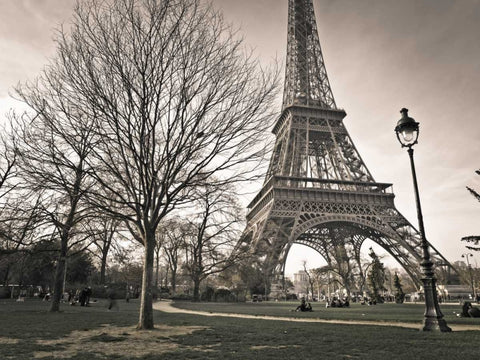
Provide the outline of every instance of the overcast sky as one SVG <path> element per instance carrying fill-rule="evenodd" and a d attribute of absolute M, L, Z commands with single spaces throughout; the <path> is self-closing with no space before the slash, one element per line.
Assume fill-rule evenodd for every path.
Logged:
<path fill-rule="evenodd" d="M 329 78 L 336 103 L 347 112 L 345 124 L 363 159 L 377 182 L 393 183 L 397 209 L 417 227 L 416 211 L 408 155 L 398 144 L 393 131 L 402 106 L 410 109 L 409 115 L 421 123 L 420 143 L 415 146 L 415 156 L 427 238 L 447 258 L 454 263 L 466 250 L 460 238 L 467 235 L 480 235 L 480 204 L 464 189 L 467 185 L 480 189 L 480 177 L 473 172 L 480 167 L 480 122 L 477 117 L 480 112 L 480 0 L 314 0 L 318 29 Z M 63 22 L 68 23 L 74 0 L 0 0 L 0 122 L 11 107 L 19 106 L 8 95 L 16 83 L 34 78 L 56 51 L 52 39 L 53 29 Z M 285 63 L 287 23 L 287 0 L 213 0 L 214 5 L 223 10 L 226 19 L 242 29 L 246 44 L 254 48 L 265 63 L 276 57 Z M 308 259 L 311 268 L 319 258 L 299 245 L 289 258 L 287 272 L 291 273 L 298 268 L 302 259 Z M 480 254 L 475 257 L 480 264 Z"/>

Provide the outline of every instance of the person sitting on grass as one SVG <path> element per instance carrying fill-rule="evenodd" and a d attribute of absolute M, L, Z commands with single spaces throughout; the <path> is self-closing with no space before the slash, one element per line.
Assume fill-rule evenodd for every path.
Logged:
<path fill-rule="evenodd" d="M 463 303 L 461 317 L 469 317 L 476 318 L 480 317 L 480 309 L 477 307 L 472 306 L 471 302 L 467 301 Z"/>
<path fill-rule="evenodd" d="M 308 312 L 309 312 L 313 311 L 312 307 L 310 303 L 306 303 L 306 302 L 305 298 L 302 298 L 301 303 L 296 309 L 295 311 Z"/>
<path fill-rule="evenodd" d="M 346 298 L 342 301 L 341 299 L 335 297 L 329 304 L 327 300 L 327 308 L 330 307 L 336 307 L 338 308 L 349 307 L 350 304 L 348 298 Z"/>

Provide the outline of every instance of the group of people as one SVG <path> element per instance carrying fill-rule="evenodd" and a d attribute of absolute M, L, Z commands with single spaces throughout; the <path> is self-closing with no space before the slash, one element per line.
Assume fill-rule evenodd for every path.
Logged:
<path fill-rule="evenodd" d="M 326 302 L 326 306 L 327 308 L 332 307 L 342 308 L 349 307 L 350 305 L 348 298 L 342 299 L 344 300 L 334 297 L 331 301 L 327 300 Z M 294 311 L 309 312 L 313 311 L 311 303 L 307 302 L 306 302 L 305 298 L 302 298 L 300 304 L 295 310 L 291 310 Z"/>
<path fill-rule="evenodd" d="M 67 292 L 68 296 L 67 301 L 70 305 L 74 306 L 77 302 L 78 303 L 82 306 L 89 306 L 90 302 L 90 298 L 92 294 L 92 290 L 91 287 L 85 287 L 83 290 L 77 289 L 74 295 L 72 291 Z"/>
<path fill-rule="evenodd" d="M 480 308 L 473 306 L 471 302 L 465 301 L 462 307 L 462 312 L 456 316 L 466 317 L 480 318 Z M 327 298 L 326 305 L 327 308 L 332 307 L 336 307 L 340 308 L 349 307 L 350 305 L 348 298 L 343 299 L 343 300 L 335 297 L 330 302 Z M 293 311 L 309 312 L 313 311 L 311 304 L 304 299 L 306 298 L 302 298 L 299 306 L 294 310 L 290 310 Z M 364 298 L 361 304 L 364 305 L 376 305 L 376 301 L 370 299 Z"/>
<path fill-rule="evenodd" d="M 334 297 L 331 301 L 327 300 L 326 303 L 326 308 L 333 307 L 331 308 L 335 307 L 342 308 L 351 306 L 349 301 L 348 298 L 342 299 L 344 300 Z"/>
<path fill-rule="evenodd" d="M 370 306 L 378 304 L 376 303 L 378 302 L 374 299 L 369 299 L 364 297 L 361 303 L 361 305 L 366 305 Z"/>

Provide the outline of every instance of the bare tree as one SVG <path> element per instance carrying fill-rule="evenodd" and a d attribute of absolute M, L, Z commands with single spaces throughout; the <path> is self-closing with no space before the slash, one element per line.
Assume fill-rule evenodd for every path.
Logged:
<path fill-rule="evenodd" d="M 22 199 L 10 200 L 2 205 L 0 213 L 0 255 L 7 255 L 22 251 L 28 251 L 29 246 L 33 244 L 36 239 L 41 239 L 41 231 L 43 231 L 44 219 L 41 215 L 41 206 L 39 202 L 31 204 L 23 198 Z"/>
<path fill-rule="evenodd" d="M 8 199 L 2 206 L 0 210 L 0 270 L 3 274 L 3 284 L 7 285 L 10 275 L 10 270 L 15 263 L 22 262 L 32 250 L 33 245 L 45 239 L 45 219 L 42 215 L 40 204 L 37 202 L 31 203 L 24 198 L 19 198 L 15 200 Z M 14 197 L 15 193 L 11 193 L 10 197 Z"/>
<path fill-rule="evenodd" d="M 142 275 L 142 266 L 141 261 L 139 261 L 141 253 L 141 244 L 133 240 L 124 240 L 122 246 L 114 247 L 112 250 L 112 260 L 107 273 L 109 281 L 113 283 L 120 282 L 126 282 L 127 292 L 133 291 L 129 294 L 133 294 L 136 296 L 140 287 Z"/>
<path fill-rule="evenodd" d="M 157 289 L 159 285 L 159 283 L 161 287 L 160 270 L 160 260 L 161 252 L 163 244 L 163 238 L 157 234 L 157 240 L 155 246 L 154 252 L 155 260 L 155 286 Z"/>
<path fill-rule="evenodd" d="M 360 263 L 360 268 L 358 282 L 357 282 L 360 293 L 363 294 L 366 289 L 367 279 L 370 267 L 374 264 L 373 263 L 367 259 L 363 258 Z"/>
<path fill-rule="evenodd" d="M 0 271 L 2 274 L 2 281 L 5 286 L 9 281 L 12 267 L 16 264 L 23 264 L 31 251 L 34 244 L 45 239 L 43 232 L 45 231 L 45 219 L 41 213 L 41 196 L 18 188 L 19 181 L 18 174 L 18 157 L 17 140 L 14 133 L 2 128 L 0 135 Z M 22 266 L 17 266 L 17 268 L 22 268 Z"/>
<path fill-rule="evenodd" d="M 326 258 L 330 269 L 336 276 L 334 280 L 339 283 L 339 285 L 345 288 L 348 297 L 350 297 L 351 291 L 351 287 L 354 282 L 354 275 L 356 264 L 355 258 L 352 254 L 351 249 L 347 244 L 345 244 L 343 239 L 338 239 L 338 235 L 332 230 L 330 230 L 330 234 L 335 245 L 331 248 L 326 244 L 321 244 L 325 247 Z"/>
<path fill-rule="evenodd" d="M 18 86 L 16 90 L 21 99 L 30 107 L 31 111 L 20 116 L 13 115 L 13 130 L 17 138 L 16 151 L 18 155 L 19 175 L 22 179 L 22 186 L 35 194 L 40 194 L 43 213 L 48 217 L 53 227 L 52 234 L 58 236 L 60 244 L 55 275 L 54 288 L 50 311 L 54 312 L 58 311 L 62 294 L 64 274 L 67 255 L 71 240 L 75 235 L 76 226 L 89 215 L 90 209 L 85 200 L 86 189 L 93 184 L 87 177 L 89 169 L 87 159 L 94 146 L 93 119 L 87 116 L 80 104 L 76 103 L 74 94 L 65 84 L 54 66 L 45 70 L 35 83 Z"/>
<path fill-rule="evenodd" d="M 328 266 L 323 266 L 323 267 L 311 269 L 311 274 L 313 278 L 313 280 L 317 287 L 318 297 L 320 300 L 320 296 L 322 285 L 326 285 L 327 286 L 327 290 L 325 292 L 328 298 L 330 297 L 329 290 L 330 283 L 331 281 L 330 274 L 331 268 Z"/>
<path fill-rule="evenodd" d="M 17 153 L 15 150 L 15 141 L 12 136 L 7 142 L 7 133 L 3 128 L 0 134 L 0 204 L 5 204 L 4 200 L 3 198 L 11 191 L 15 188 L 15 185 L 9 181 L 9 180 L 15 176 L 16 172 L 15 164 L 17 159 Z"/>
<path fill-rule="evenodd" d="M 22 236 L 22 232 L 29 233 L 28 229 L 29 225 L 19 224 L 19 219 L 24 217 L 19 215 L 19 203 L 13 200 L 16 196 L 7 196 L 16 187 L 10 181 L 15 175 L 15 163 L 17 159 L 17 153 L 15 150 L 15 145 L 7 142 L 7 133 L 3 128 L 0 137 L 0 256 L 12 254 L 18 251 L 24 244 L 25 236 Z M 8 280 L 10 261 L 2 261 L 6 266 L 4 283 Z M 31 224 L 31 221 L 26 222 Z"/>
<path fill-rule="evenodd" d="M 185 237 L 186 242 L 185 246 L 188 256 L 185 266 L 193 282 L 194 288 L 193 296 L 195 301 L 200 301 L 200 283 L 209 276 L 223 271 L 234 264 L 238 260 L 232 256 L 241 233 L 239 226 L 243 217 L 241 215 L 241 208 L 236 198 L 226 186 L 221 187 L 206 185 L 198 189 L 198 198 L 196 202 L 199 212 L 190 217 L 189 221 L 194 230 L 193 236 Z M 241 257 L 242 253 L 237 253 L 236 258 Z"/>
<path fill-rule="evenodd" d="M 162 246 L 170 276 L 170 282 L 173 296 L 176 294 L 177 275 L 179 267 L 181 263 L 182 256 L 185 250 L 185 239 L 194 235 L 194 231 L 189 223 L 185 221 L 179 221 L 171 219 L 164 222 L 162 222 L 160 231 L 164 234 L 164 240 Z"/>
<path fill-rule="evenodd" d="M 102 187 L 96 195 L 96 204 L 125 221 L 137 240 L 144 245 L 144 272 L 138 329 L 153 329 L 152 295 L 154 252 L 158 225 L 166 215 L 188 199 L 192 188 L 216 175 L 216 183 L 222 184 L 247 180 L 258 173 L 258 165 L 265 152 L 265 133 L 271 125 L 272 114 L 270 110 L 276 95 L 278 71 L 263 71 L 249 53 L 244 51 L 242 43 L 230 26 L 226 25 L 220 14 L 196 0 L 135 0 L 101 1 L 85 0 L 76 7 L 70 33 L 62 29 L 58 38 L 58 53 L 55 69 L 68 88 L 74 89 L 77 104 L 90 113 L 89 119 L 96 119 L 99 142 L 94 151 L 91 174 Z"/>
<path fill-rule="evenodd" d="M 307 262 L 308 261 L 304 260 L 302 262 L 303 269 L 305 274 L 306 274 L 307 280 L 307 292 L 306 290 L 307 298 L 308 300 L 308 294 L 310 291 L 313 301 L 314 293 L 314 289 L 315 279 L 313 270 L 309 270 L 307 267 Z"/>
<path fill-rule="evenodd" d="M 94 250 L 90 251 L 100 260 L 100 284 L 105 284 L 105 277 L 108 257 L 111 251 L 112 247 L 117 246 L 116 241 L 119 241 L 124 238 L 121 233 L 121 225 L 120 221 L 106 214 L 100 214 L 95 218 L 84 225 L 86 232 L 91 240 L 92 245 L 94 246 Z M 122 246 L 119 243 L 118 246 Z"/>

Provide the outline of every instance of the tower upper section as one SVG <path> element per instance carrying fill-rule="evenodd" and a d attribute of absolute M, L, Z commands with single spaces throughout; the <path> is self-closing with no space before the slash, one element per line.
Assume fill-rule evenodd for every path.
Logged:
<path fill-rule="evenodd" d="M 337 109 L 336 104 L 330 86 L 319 40 L 314 11 L 312 0 L 289 0 L 288 21 L 288 36 L 286 70 L 285 84 L 283 102 L 283 109 L 293 105 L 301 105 L 329 109 Z"/>

